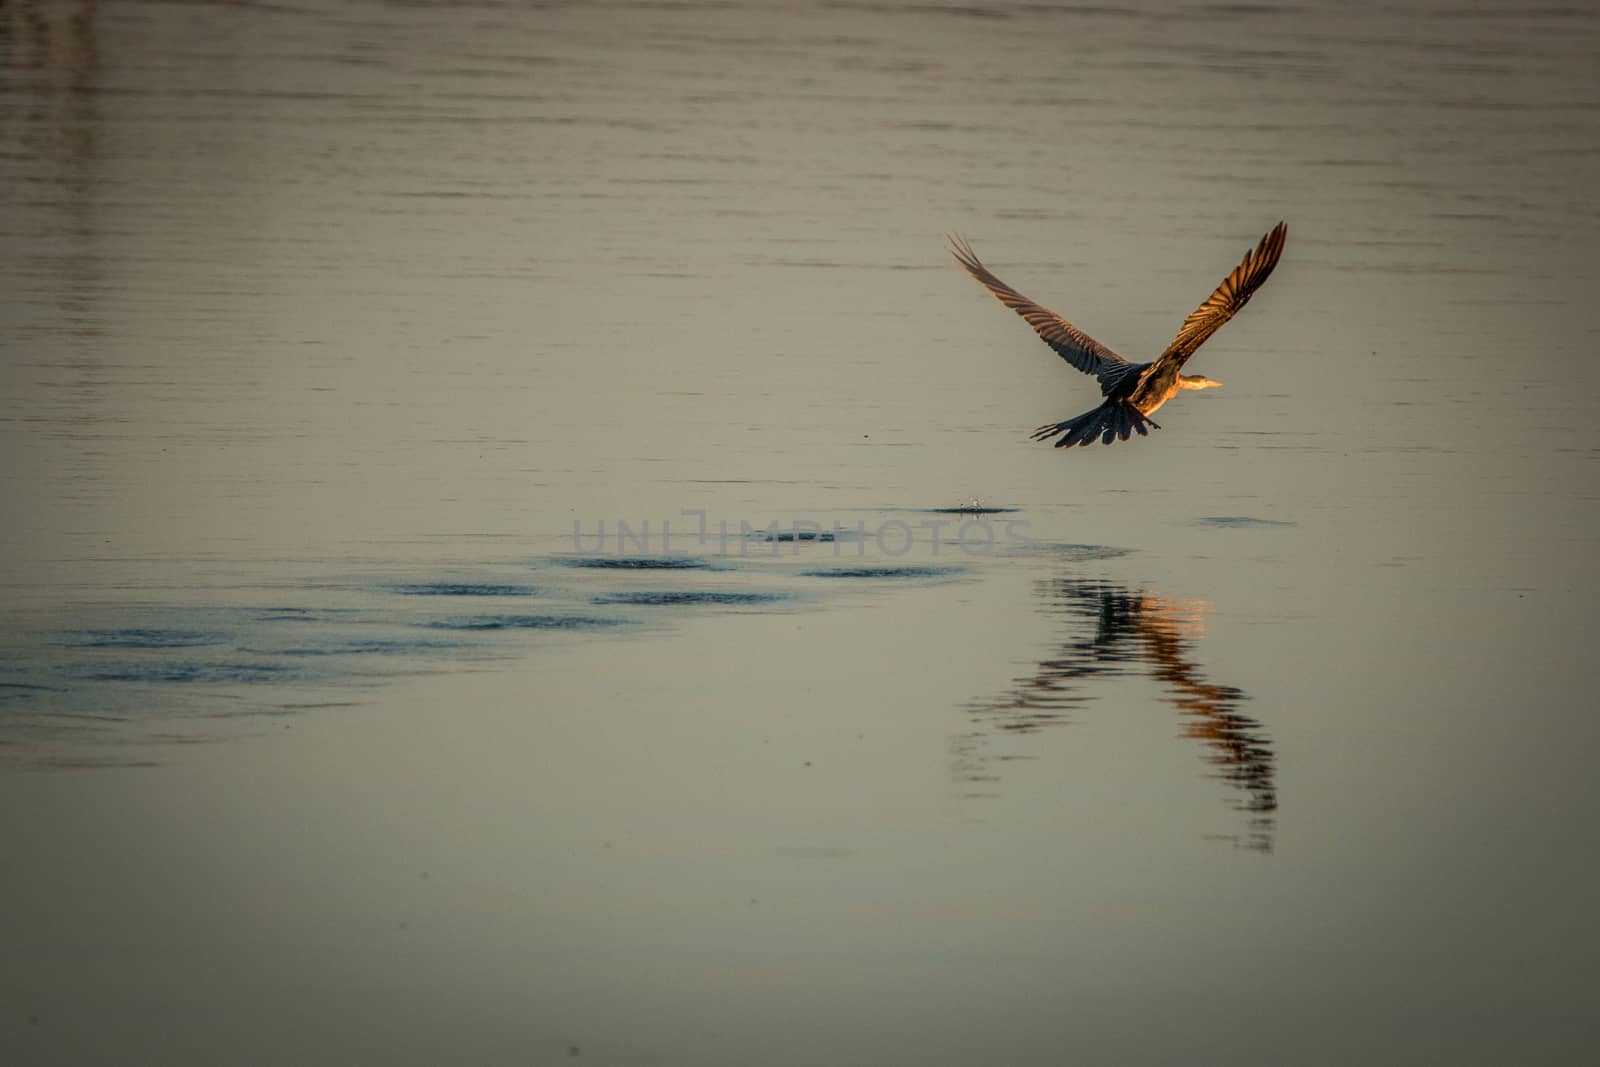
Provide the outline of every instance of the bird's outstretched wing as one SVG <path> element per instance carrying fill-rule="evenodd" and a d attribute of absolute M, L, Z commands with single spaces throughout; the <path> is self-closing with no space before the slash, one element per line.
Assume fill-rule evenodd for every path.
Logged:
<path fill-rule="evenodd" d="M 1275 228 L 1263 237 L 1254 250 L 1247 253 L 1241 263 L 1229 274 L 1208 299 L 1186 318 L 1180 330 L 1156 362 L 1160 365 L 1175 360 L 1180 367 L 1212 334 L 1228 321 L 1248 302 L 1255 290 L 1265 282 L 1277 264 L 1285 243 L 1287 228 L 1281 221 Z"/>
<path fill-rule="evenodd" d="M 1109 367 L 1127 363 L 1124 359 L 1050 311 L 1038 305 L 1004 283 L 984 266 L 964 239 L 952 235 L 950 250 L 962 267 L 1006 306 L 1017 312 L 1039 335 L 1053 349 L 1075 368 L 1088 374 L 1099 376 Z"/>

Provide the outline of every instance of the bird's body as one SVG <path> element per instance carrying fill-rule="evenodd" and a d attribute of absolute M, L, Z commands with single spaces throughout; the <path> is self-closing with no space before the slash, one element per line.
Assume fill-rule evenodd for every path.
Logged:
<path fill-rule="evenodd" d="M 1180 391 L 1219 387 L 1220 383 L 1200 375 L 1183 375 L 1180 369 L 1206 339 L 1241 309 L 1276 266 L 1286 240 L 1286 227 L 1281 221 L 1216 289 L 1208 300 L 1188 316 L 1176 337 L 1156 360 L 1139 364 L 1130 363 L 1055 314 L 1029 300 L 988 271 L 964 240 L 952 239 L 952 253 L 963 268 L 998 299 L 1025 319 L 1047 344 L 1075 368 L 1098 378 L 1105 401 L 1098 407 L 1066 421 L 1044 425 L 1032 434 L 1037 441 L 1057 438 L 1056 447 L 1128 439 L 1133 432 L 1146 436 L 1148 427 L 1160 427 L 1148 417 Z"/>

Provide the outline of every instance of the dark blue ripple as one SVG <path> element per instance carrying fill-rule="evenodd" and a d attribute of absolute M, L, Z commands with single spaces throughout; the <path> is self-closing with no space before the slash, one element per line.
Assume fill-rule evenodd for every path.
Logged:
<path fill-rule="evenodd" d="M 76 677 L 91 681 L 130 683 L 147 683 L 256 684 L 296 680 L 299 676 L 288 667 L 264 663 L 151 660 L 147 661 L 117 661 L 83 665 L 71 670 Z"/>
<path fill-rule="evenodd" d="M 662 591 L 645 591 L 602 594 L 593 598 L 593 603 L 651 606 L 696 605 L 715 605 L 732 606 L 768 603 L 789 599 L 786 594 L 765 592 L 697 591 L 666 590 Z"/>
<path fill-rule="evenodd" d="M 389 587 L 391 591 L 402 595 L 419 596 L 507 597 L 536 595 L 537 591 L 533 586 L 502 583 L 441 582 L 403 583 Z"/>
<path fill-rule="evenodd" d="M 473 615 L 452 617 L 421 624 L 430 628 L 461 631 L 537 630 L 575 631 L 613 627 L 626 624 L 627 620 L 606 617 L 544 614 L 524 615 Z"/>
<path fill-rule="evenodd" d="M 253 654 L 299 657 L 362 655 L 405 655 L 457 650 L 468 647 L 460 642 L 446 641 L 389 639 L 349 639 L 330 641 L 324 644 L 289 647 L 279 649 L 249 648 L 241 650 Z"/>
<path fill-rule="evenodd" d="M 960 572 L 962 568 L 919 565 L 896 566 L 888 565 L 861 565 L 857 566 L 839 566 L 801 571 L 803 575 L 810 577 L 856 579 L 916 579 L 946 577 Z"/>
<path fill-rule="evenodd" d="M 107 629 L 86 629 L 66 632 L 64 643 L 70 647 L 89 648 L 164 649 L 202 647 L 224 643 L 224 637 L 220 633 L 193 630 L 135 627 Z"/>
<path fill-rule="evenodd" d="M 671 556 L 660 557 L 638 556 L 595 556 L 591 557 L 560 557 L 553 561 L 569 567 L 601 569 L 642 570 L 658 569 L 662 570 L 705 569 L 711 566 L 704 558 Z"/>

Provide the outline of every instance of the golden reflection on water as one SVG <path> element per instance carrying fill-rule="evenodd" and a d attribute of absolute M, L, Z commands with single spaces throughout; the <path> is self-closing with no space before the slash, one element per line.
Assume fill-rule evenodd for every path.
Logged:
<path fill-rule="evenodd" d="M 975 729 L 956 740 L 956 775 L 975 791 L 1000 779 L 993 763 L 1021 756 L 996 754 L 989 743 L 998 736 L 1030 734 L 1072 721 L 1076 711 L 1108 695 L 1096 680 L 1128 676 L 1141 670 L 1164 685 L 1164 698 L 1180 713 L 1184 736 L 1199 742 L 1215 776 L 1233 787 L 1232 806 L 1245 817 L 1245 828 L 1228 838 L 1241 847 L 1263 852 L 1272 852 L 1278 803 L 1274 752 L 1260 722 L 1238 710 L 1249 697 L 1240 688 L 1208 682 L 1196 661 L 1193 645 L 1205 632 L 1212 605 L 1202 600 L 1166 598 L 1107 582 L 1057 578 L 1039 581 L 1035 589 L 1050 616 L 1065 619 L 1069 632 L 1056 653 L 1040 661 L 1032 675 L 1018 679 L 1005 694 L 970 707 Z"/>

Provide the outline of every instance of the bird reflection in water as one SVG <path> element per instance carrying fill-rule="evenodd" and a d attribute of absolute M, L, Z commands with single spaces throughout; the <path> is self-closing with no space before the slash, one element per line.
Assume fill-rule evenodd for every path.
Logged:
<path fill-rule="evenodd" d="M 1201 743 L 1216 776 L 1234 787 L 1233 804 L 1248 820 L 1244 832 L 1227 837 L 1241 847 L 1269 853 L 1273 847 L 1277 801 L 1274 752 L 1258 721 L 1238 710 L 1248 695 L 1236 688 L 1207 682 L 1192 659 L 1192 640 L 1204 632 L 1209 605 L 1202 601 L 1175 601 L 1108 583 L 1058 578 L 1039 582 L 1037 590 L 1051 614 L 1066 617 L 1074 632 L 1055 654 L 1041 661 L 1032 676 L 1018 679 L 1010 691 L 993 701 L 976 703 L 969 709 L 978 728 L 956 740 L 956 774 L 973 790 L 999 779 L 993 763 L 1026 757 L 992 751 L 997 738 L 1036 733 L 1049 726 L 1071 722 L 1073 711 L 1095 700 L 1094 680 L 1144 671 L 1166 685 L 1166 697 L 1182 715 L 1183 735 Z M 1076 637 L 1086 622 L 1093 625 L 1093 632 Z"/>

